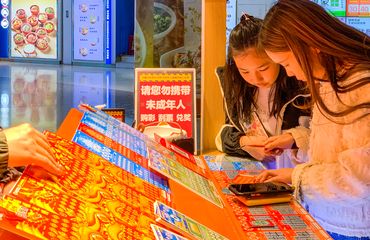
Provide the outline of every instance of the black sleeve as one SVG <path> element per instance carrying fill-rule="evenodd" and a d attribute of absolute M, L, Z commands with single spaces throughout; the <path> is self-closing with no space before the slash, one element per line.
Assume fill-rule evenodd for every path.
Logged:
<path fill-rule="evenodd" d="M 224 127 L 224 128 L 221 133 L 222 147 L 224 153 L 235 156 L 246 157 L 251 157 L 250 154 L 240 148 L 240 139 L 244 134 L 245 133 L 239 131 L 234 127 L 229 126 L 231 127 Z"/>
<path fill-rule="evenodd" d="M 287 107 L 284 114 L 284 117 L 282 125 L 282 129 L 285 130 L 293 128 L 299 126 L 299 118 L 302 116 L 311 116 L 311 109 L 301 109 L 295 106 L 299 106 L 303 105 L 305 98 L 303 97 L 299 97 L 295 102 L 295 104 L 290 103 Z"/>
<path fill-rule="evenodd" d="M 0 132 L 0 174 L 6 170 L 8 165 L 8 147 L 5 135 L 1 129 Z"/>

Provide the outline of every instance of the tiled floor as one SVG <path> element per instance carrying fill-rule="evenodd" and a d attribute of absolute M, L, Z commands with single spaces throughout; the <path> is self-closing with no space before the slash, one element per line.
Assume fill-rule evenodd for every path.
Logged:
<path fill-rule="evenodd" d="M 77 106 L 81 101 L 92 105 L 105 104 L 109 107 L 121 107 L 125 108 L 126 114 L 126 123 L 131 124 L 134 117 L 134 69 L 75 66 L 65 65 L 54 65 L 8 62 L 0 61 L 0 125 L 4 128 L 26 122 L 30 123 L 40 131 L 47 130 L 54 132 L 56 131 L 70 109 Z M 4 230 L 0 229 L 0 239 L 5 239 L 24 240 L 25 238 L 20 237 Z"/>
<path fill-rule="evenodd" d="M 54 65 L 23 63 L 6 62 L 2 61 L 0 64 L 0 125 L 4 128 L 26 122 L 30 123 L 35 127 L 41 131 L 45 130 L 56 131 L 70 109 L 77 106 L 80 102 L 87 103 L 91 105 L 106 104 L 108 108 L 121 107 L 125 108 L 126 114 L 126 123 L 131 124 L 134 117 L 134 69 L 75 66 L 67 65 Z"/>

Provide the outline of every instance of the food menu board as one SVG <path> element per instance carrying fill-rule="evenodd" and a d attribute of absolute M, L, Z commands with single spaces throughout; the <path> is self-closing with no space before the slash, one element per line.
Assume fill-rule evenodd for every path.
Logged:
<path fill-rule="evenodd" d="M 58 59 L 58 5 L 57 0 L 40 0 L 36 1 L 12 0 L 11 3 L 11 9 L 10 13 L 11 23 L 10 46 L 10 56 L 13 58 L 25 58 L 48 59 Z"/>
<path fill-rule="evenodd" d="M 105 35 L 104 24 L 105 20 L 104 13 L 105 7 L 104 0 L 74 0 L 73 5 L 73 18 L 74 22 L 73 33 L 73 56 L 74 60 L 83 61 L 104 61 L 104 39 Z"/>

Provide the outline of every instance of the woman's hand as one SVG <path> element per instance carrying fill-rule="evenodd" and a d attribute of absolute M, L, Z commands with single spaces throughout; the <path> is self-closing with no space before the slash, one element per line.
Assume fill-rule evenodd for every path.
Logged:
<path fill-rule="evenodd" d="M 267 139 L 267 137 L 261 136 L 242 136 L 240 139 L 240 143 L 241 149 L 247 152 L 254 158 L 258 160 L 262 160 L 267 157 L 272 155 L 271 154 L 265 153 L 264 147 L 265 147 L 264 143 Z"/>
<path fill-rule="evenodd" d="M 266 154 L 276 155 L 280 155 L 283 151 L 285 149 L 291 149 L 295 141 L 291 133 L 285 133 L 284 134 L 276 136 L 273 136 L 269 138 L 264 142 L 265 149 Z"/>
<path fill-rule="evenodd" d="M 261 173 L 256 177 L 255 181 L 256 183 L 265 182 L 282 182 L 290 184 L 292 180 L 292 176 L 293 168 L 281 168 L 283 169 L 271 170 L 266 170 Z"/>
<path fill-rule="evenodd" d="M 64 168 L 55 161 L 54 156 L 51 151 L 49 145 L 45 136 L 41 133 L 35 129 L 29 124 L 23 124 L 21 125 L 3 130 L 7 140 L 8 150 L 8 166 L 12 167 L 23 166 L 31 164 L 37 165 L 54 174 L 59 175 L 63 174 Z"/>

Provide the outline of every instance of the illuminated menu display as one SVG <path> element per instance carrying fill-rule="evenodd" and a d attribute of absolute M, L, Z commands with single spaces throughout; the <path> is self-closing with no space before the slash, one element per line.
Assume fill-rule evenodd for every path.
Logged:
<path fill-rule="evenodd" d="M 11 57 L 20 58 L 54 59 L 57 59 L 58 55 L 58 9 L 57 0 L 44 0 L 32 1 L 32 3 L 22 0 L 12 0 L 11 4 L 10 19 L 12 19 L 10 24 L 11 30 L 11 37 L 10 41 Z"/>
<path fill-rule="evenodd" d="M 74 20 L 73 41 L 73 56 L 75 60 L 90 61 L 104 61 L 104 18 L 104 12 L 105 6 L 103 0 L 75 0 L 74 3 L 73 22 Z"/>

